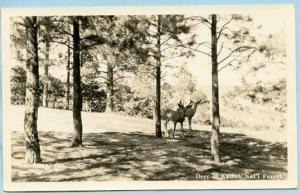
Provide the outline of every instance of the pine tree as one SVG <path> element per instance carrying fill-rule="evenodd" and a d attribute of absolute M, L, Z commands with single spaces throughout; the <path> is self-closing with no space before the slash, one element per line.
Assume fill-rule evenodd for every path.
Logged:
<path fill-rule="evenodd" d="M 197 44 L 202 47 L 196 49 L 191 47 L 188 48 L 200 53 L 208 56 L 211 58 L 212 72 L 212 118 L 211 147 L 211 153 L 212 159 L 216 162 L 221 162 L 220 151 L 220 144 L 219 140 L 220 132 L 220 123 L 221 125 L 219 106 L 219 83 L 218 76 L 219 72 L 230 66 L 233 66 L 233 64 L 241 65 L 243 62 L 248 61 L 251 56 L 255 53 L 256 49 L 256 41 L 254 37 L 250 35 L 249 29 L 247 28 L 246 23 L 253 21 L 249 16 L 235 15 L 237 14 L 230 15 L 229 19 L 224 16 L 222 17 L 216 14 L 212 14 L 207 18 L 200 16 L 191 17 L 194 20 L 199 21 L 210 29 L 211 42 L 204 41 Z M 246 27 L 235 27 L 244 25 Z"/>
<path fill-rule="evenodd" d="M 27 39 L 26 54 L 27 58 L 26 59 L 26 73 L 27 77 L 26 84 L 25 114 L 24 118 L 24 122 L 25 140 L 26 145 L 25 162 L 30 163 L 38 163 L 42 161 L 41 156 L 39 141 L 37 126 L 39 99 L 40 92 L 39 89 L 39 69 L 38 46 L 38 28 L 37 17 L 27 17 L 24 19 L 24 23 L 26 30 Z"/>
<path fill-rule="evenodd" d="M 82 145 L 82 116 L 81 118 L 82 104 L 81 84 L 80 67 L 80 29 L 79 18 L 75 17 L 73 19 L 72 17 L 73 33 L 73 119 L 74 131 L 72 141 L 72 146 L 74 147 Z"/>
<path fill-rule="evenodd" d="M 151 15 L 153 16 L 137 18 L 141 21 L 147 26 L 147 31 L 145 32 L 147 36 L 147 41 L 144 43 L 148 45 L 147 46 L 149 59 L 150 73 L 154 75 L 155 79 L 154 119 L 155 125 L 155 133 L 158 138 L 162 137 L 161 130 L 161 88 L 162 70 L 162 66 L 169 60 L 178 57 L 187 56 L 191 54 L 190 51 L 185 49 L 184 45 L 193 45 L 194 41 L 193 42 L 194 36 L 191 36 L 187 42 L 183 42 L 180 35 L 189 34 L 191 29 L 185 17 L 181 15 Z"/>

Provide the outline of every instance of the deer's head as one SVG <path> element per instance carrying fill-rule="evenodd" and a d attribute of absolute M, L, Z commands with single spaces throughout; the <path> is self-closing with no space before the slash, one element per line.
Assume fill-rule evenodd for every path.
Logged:
<path fill-rule="evenodd" d="M 185 108 L 187 108 L 185 109 L 192 108 L 194 103 L 191 99 L 190 102 Z"/>
<path fill-rule="evenodd" d="M 210 103 L 209 102 L 207 99 L 201 99 L 196 101 L 190 100 L 190 102 L 186 107 L 186 109 L 191 108 L 194 106 L 195 107 L 196 107 L 200 104 Z"/>

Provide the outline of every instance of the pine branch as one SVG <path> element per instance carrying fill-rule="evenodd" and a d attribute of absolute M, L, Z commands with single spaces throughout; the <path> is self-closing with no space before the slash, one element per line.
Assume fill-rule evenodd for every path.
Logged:
<path fill-rule="evenodd" d="M 241 46 L 233 50 L 225 57 L 218 62 L 218 64 L 220 64 L 229 58 L 235 53 L 238 52 L 242 52 L 252 49 L 256 50 L 256 49 L 255 47 L 247 46 Z"/>
<path fill-rule="evenodd" d="M 52 39 L 51 42 L 60 44 L 64 45 L 73 50 L 73 47 L 67 43 L 69 42 L 67 41 L 60 41 Z"/>
<path fill-rule="evenodd" d="M 107 74 L 107 71 L 98 71 L 99 73 L 103 73 Z"/>
<path fill-rule="evenodd" d="M 121 76 L 116 78 L 115 77 L 114 81 L 118 81 L 116 80 L 127 78 L 126 76 Z"/>
<path fill-rule="evenodd" d="M 102 78 L 106 80 L 107 81 L 108 81 L 107 77 L 99 75 L 100 76 L 95 76 L 95 78 Z"/>
<path fill-rule="evenodd" d="M 180 54 L 178 55 L 166 58 L 162 60 L 161 59 L 161 63 L 165 62 L 165 61 L 175 58 L 182 57 L 186 54 Z"/>
<path fill-rule="evenodd" d="M 157 74 L 153 71 L 150 71 L 147 70 L 143 71 L 139 71 L 139 72 L 149 75 L 150 73 L 153 77 L 154 76 Z"/>
<path fill-rule="evenodd" d="M 94 47 L 94 46 L 101 45 L 101 43 L 100 45 L 97 41 L 96 43 L 94 43 L 87 45 L 81 45 L 81 48 L 79 49 L 83 50 L 87 50 Z"/>
<path fill-rule="evenodd" d="M 233 19 L 233 16 L 231 16 L 231 19 L 226 22 L 221 28 L 218 32 L 217 40 L 219 40 L 220 37 L 223 31 L 226 27 L 229 23 L 230 24 Z"/>
<path fill-rule="evenodd" d="M 62 35 L 68 35 L 72 37 L 73 35 L 73 34 L 67 31 L 62 29 L 63 30 L 59 30 L 58 28 L 54 30 L 56 31 L 54 32 L 57 32 Z"/>
<path fill-rule="evenodd" d="M 209 22 L 209 20 L 201 16 L 199 17 L 201 21 L 210 25 L 211 27 L 211 22 Z"/>
<path fill-rule="evenodd" d="M 184 47 L 193 51 L 194 51 L 204 54 L 210 57 L 211 57 L 211 54 L 205 52 L 194 48 L 188 47 Z"/>
<path fill-rule="evenodd" d="M 256 49 L 252 49 L 254 50 L 249 54 L 248 54 L 246 59 L 244 60 L 240 59 L 240 60 L 235 58 L 233 59 L 229 62 L 220 68 L 218 71 L 219 72 L 227 67 L 232 65 L 232 62 L 236 61 L 245 62 L 249 61 L 249 59 L 256 51 Z"/>

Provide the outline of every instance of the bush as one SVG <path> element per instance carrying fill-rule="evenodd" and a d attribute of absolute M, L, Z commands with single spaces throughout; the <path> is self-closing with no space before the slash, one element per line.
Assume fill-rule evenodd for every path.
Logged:
<path fill-rule="evenodd" d="M 128 115 L 133 116 L 143 117 L 151 119 L 153 118 L 153 105 L 152 100 L 144 98 L 132 98 L 131 100 L 124 105 L 124 109 L 126 113 L 127 112 Z"/>

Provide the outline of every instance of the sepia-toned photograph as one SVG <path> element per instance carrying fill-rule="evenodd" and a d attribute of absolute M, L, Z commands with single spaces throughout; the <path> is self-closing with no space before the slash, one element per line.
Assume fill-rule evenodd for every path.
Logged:
<path fill-rule="evenodd" d="M 295 29 L 294 7 L 290 5 L 253 6 L 170 7 L 69 8 L 47 9 L 2 9 L 2 66 L 4 173 L 4 188 L 8 191 L 101 190 L 201 189 L 280 188 L 295 188 L 297 184 L 296 92 Z"/>

